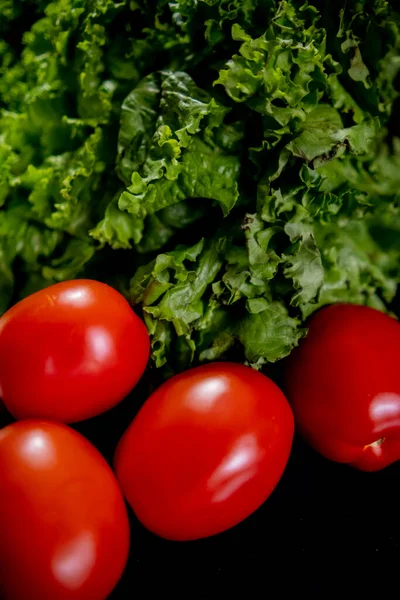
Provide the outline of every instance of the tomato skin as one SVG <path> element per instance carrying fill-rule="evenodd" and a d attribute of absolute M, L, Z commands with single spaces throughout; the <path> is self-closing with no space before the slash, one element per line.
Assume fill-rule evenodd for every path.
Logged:
<path fill-rule="evenodd" d="M 109 409 L 122 400 L 137 383 L 144 371 L 149 357 L 150 343 L 147 331 L 142 321 L 138 318 L 122 295 L 112 288 L 99 282 L 87 280 L 75 280 L 51 286 L 28 297 L 11 308 L 0 320 L 0 395 L 11 414 L 16 418 L 42 418 L 70 423 L 89 418 Z"/>
<path fill-rule="evenodd" d="M 129 549 L 129 526 L 125 504 L 112 470 L 97 450 L 81 435 L 64 425 L 38 420 L 28 420 L 15 423 L 0 430 L 0 597 L 5 600 L 99 600 L 106 599 L 121 575 L 127 560 Z"/>
<path fill-rule="evenodd" d="M 150 530 L 162 537 L 173 540 L 192 540 L 217 534 L 237 524 L 257 509 L 269 496 L 280 479 L 288 460 L 292 444 L 294 427 L 292 411 L 283 394 L 271 380 L 248 367 L 231 363 L 215 363 L 193 369 L 172 378 L 155 391 L 146 402 L 122 438 L 116 452 L 115 465 L 118 480 L 125 495 L 140 521 Z"/>
<path fill-rule="evenodd" d="M 307 441 L 325 457 L 338 462 L 348 463 L 361 470 L 376 471 L 400 459 L 400 324 L 395 319 L 376 310 L 363 306 L 340 304 L 321 309 L 311 318 L 308 335 L 289 358 L 285 375 L 285 388 L 294 411 L 296 424 Z"/>

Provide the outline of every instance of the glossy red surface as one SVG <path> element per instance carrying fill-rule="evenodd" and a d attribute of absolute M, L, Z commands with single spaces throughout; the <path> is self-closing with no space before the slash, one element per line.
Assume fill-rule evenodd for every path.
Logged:
<path fill-rule="evenodd" d="M 112 471 L 100 454 L 87 440 L 71 429 L 63 425 L 37 420 L 28 420 L 9 425 L 0 431 L 0 597 L 5 600 L 105 600 L 117 582 L 125 566 L 129 549 L 129 525 L 124 501 Z"/>
<path fill-rule="evenodd" d="M 143 322 L 138 318 L 122 295 L 107 285 L 89 280 L 77 280 L 58 284 L 33 294 L 12 307 L 0 320 L 0 395 L 11 414 L 17 418 L 47 418 L 69 423 L 88 418 L 107 410 L 123 399 L 139 380 L 145 369 L 149 355 L 149 338 Z"/>
<path fill-rule="evenodd" d="M 120 442 L 115 459 L 117 477 L 128 500 L 140 521 L 153 532 L 168 539 L 187 540 L 210 536 L 232 527 L 256 510 L 268 497 L 280 479 L 289 457 L 293 436 L 293 418 L 291 410 L 283 394 L 271 380 L 250 368 L 230 363 L 215 363 L 188 371 L 171 379 L 160 387 L 146 402 Z"/>
<path fill-rule="evenodd" d="M 336 305 L 320 310 L 310 321 L 308 335 L 290 357 L 286 371 L 285 388 L 294 411 L 297 426 L 309 443 L 324 456 L 335 461 L 349 463 L 358 468 L 369 471 L 378 470 L 400 458 L 400 325 L 398 321 L 376 310 L 364 306 Z"/>

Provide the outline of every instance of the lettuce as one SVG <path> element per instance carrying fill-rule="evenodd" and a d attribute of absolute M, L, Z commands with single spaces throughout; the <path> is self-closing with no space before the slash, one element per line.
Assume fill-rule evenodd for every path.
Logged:
<path fill-rule="evenodd" d="M 394 118 L 399 107 L 400 13 L 388 0 L 325 3 L 315 0 L 146 0 L 142 2 L 101 0 L 6 1 L 0 2 L 0 312 L 25 295 L 57 281 L 83 276 L 107 281 L 122 291 L 143 315 L 151 335 L 153 364 L 167 375 L 203 361 L 230 358 L 261 368 L 288 355 L 306 333 L 307 318 L 321 306 L 336 302 L 359 303 L 394 312 L 400 276 L 400 141 Z"/>

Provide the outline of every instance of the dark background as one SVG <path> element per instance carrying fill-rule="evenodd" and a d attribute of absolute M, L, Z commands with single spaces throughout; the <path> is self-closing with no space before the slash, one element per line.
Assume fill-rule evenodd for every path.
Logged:
<path fill-rule="evenodd" d="M 247 600 L 261 598 L 293 598 L 317 595 L 323 600 L 331 596 L 341 600 L 348 597 L 364 599 L 400 596 L 400 462 L 377 473 L 365 473 L 326 460 L 318 455 L 296 436 L 287 469 L 274 492 L 259 510 L 233 529 L 212 538 L 188 543 L 167 542 L 146 531 L 129 509 L 131 525 L 131 553 L 124 575 L 109 600 L 161 598 L 166 596 L 192 598 L 228 597 L 233 589 Z M 142 382 L 126 400 L 113 410 L 87 422 L 78 424 L 73 427 L 90 439 L 111 464 L 116 445 L 148 394 L 147 382 Z M 394 135 L 400 135 L 399 100 L 396 100 L 389 128 Z M 12 421 L 4 412 L 0 412 L 0 428 Z M 400 296 L 392 308 L 400 316 Z M 20 43 L 18 27 L 10 33 Z"/>
<path fill-rule="evenodd" d="M 146 531 L 130 511 L 131 529 L 131 552 L 129 562 L 123 577 L 111 596 L 111 600 L 172 597 L 198 598 L 229 597 L 233 589 L 247 599 L 293 597 L 316 594 L 323 600 L 335 592 L 335 597 L 371 598 L 387 592 L 392 596 L 399 597 L 400 579 L 400 462 L 377 473 L 365 473 L 325 460 L 296 437 L 288 466 L 277 488 L 261 508 L 244 522 L 227 532 L 208 539 L 187 543 L 167 542 Z M 149 392 L 145 379 L 129 397 L 113 410 L 89 421 L 77 424 L 75 428 L 90 439 L 111 463 L 116 444 Z M 8 420 L 3 414 L 1 426 Z"/>

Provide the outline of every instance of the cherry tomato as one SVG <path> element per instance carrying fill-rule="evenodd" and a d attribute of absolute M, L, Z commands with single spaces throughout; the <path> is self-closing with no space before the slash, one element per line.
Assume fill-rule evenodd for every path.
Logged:
<path fill-rule="evenodd" d="M 342 304 L 320 310 L 310 321 L 308 335 L 290 357 L 286 371 L 285 386 L 295 414 L 296 423 L 303 435 L 314 448 L 329 459 L 350 464 L 360 469 L 370 471 L 379 470 L 400 458 L 400 323 L 393 318 L 368 307 Z"/>
<path fill-rule="evenodd" d="M 143 373 L 149 357 L 149 336 L 143 323 L 134 313 L 126 300 L 114 289 L 99 282 L 87 280 L 77 280 L 58 284 L 33 294 L 12 307 L 0 320 L 0 394 L 5 405 L 15 418 L 44 418 L 69 423 L 88 418 L 105 411 L 121 401 L 135 385 Z"/>
<path fill-rule="evenodd" d="M 223 531 L 235 525 L 252 513 L 267 499 L 280 479 L 290 454 L 294 427 L 291 409 L 282 393 L 271 380 L 250 368 L 230 363 L 217 363 L 193 369 L 172 378 L 155 391 L 146 402 L 120 442 L 115 459 L 116 473 L 125 495 L 140 521 L 153 532 L 165 538 L 175 540 L 189 540 L 206 537 Z"/>
<path fill-rule="evenodd" d="M 38 420 L 26 420 L 9 425 L 0 431 L 0 598 L 8 600 L 105 600 L 120 577 L 127 560 L 129 549 L 129 525 L 124 501 L 116 480 L 108 464 L 93 446 L 81 435 L 64 425 Z"/>

